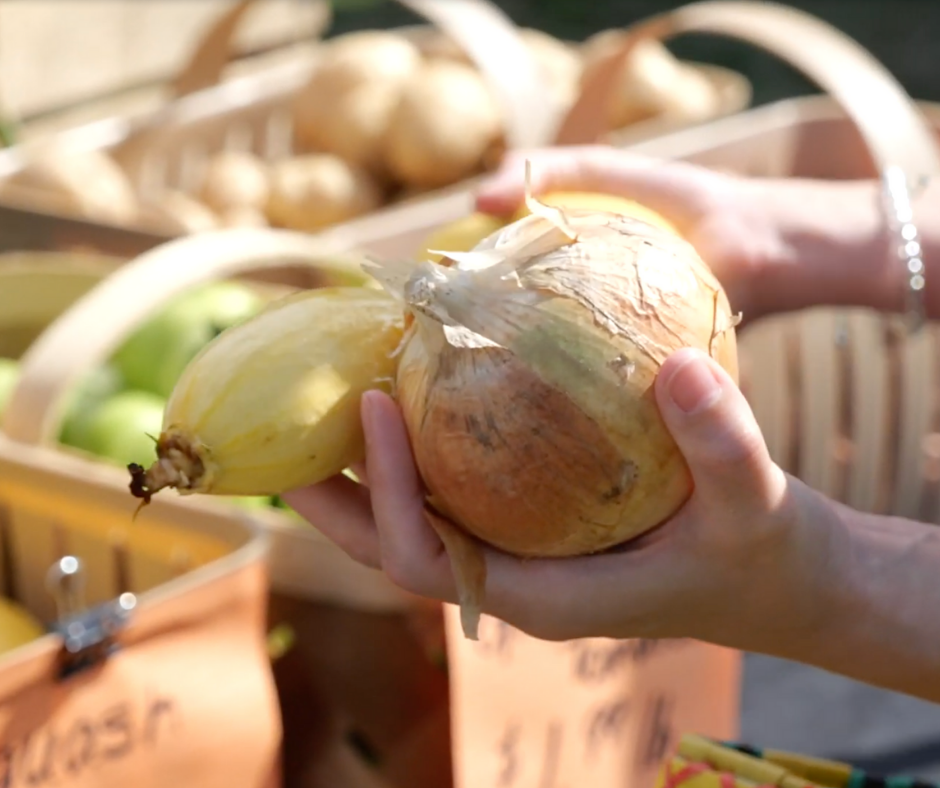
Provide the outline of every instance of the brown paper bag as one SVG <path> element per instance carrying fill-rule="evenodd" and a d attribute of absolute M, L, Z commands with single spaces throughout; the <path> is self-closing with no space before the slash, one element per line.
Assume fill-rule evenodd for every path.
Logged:
<path fill-rule="evenodd" d="M 125 542 L 111 543 L 122 528 L 129 528 L 133 507 L 124 490 L 113 488 L 109 474 L 97 474 L 83 461 L 46 448 L 17 443 L 0 435 L 0 585 L 51 629 L 50 633 L 0 657 L 0 786 L 11 788 L 274 788 L 280 784 L 281 721 L 265 638 L 267 589 L 266 540 L 253 526 L 209 510 L 201 512 L 155 505 L 138 519 Z M 59 581 L 72 577 L 70 587 L 50 585 L 47 571 L 75 558 L 86 576 L 60 574 Z M 173 569 L 183 548 L 192 548 L 193 568 Z"/>
<path fill-rule="evenodd" d="M 51 639 L 0 672 L 0 784 L 12 787 L 102 788 L 106 786 L 222 788 L 274 788 L 277 784 L 278 714 L 267 677 L 258 664 L 266 656 L 256 635 L 264 582 L 262 568 L 255 566 L 136 613 L 121 638 L 120 649 L 101 664 L 61 679 L 58 643 Z"/>
<path fill-rule="evenodd" d="M 539 641 L 490 616 L 482 617 L 479 642 L 463 637 L 457 607 L 446 609 L 451 685 L 455 788 L 550 788 L 581 785 L 603 788 L 651 785 L 660 765 L 676 745 L 682 733 L 692 730 L 727 740 L 737 735 L 740 655 L 735 651 L 687 640 L 670 641 L 585 639 L 563 642 Z"/>

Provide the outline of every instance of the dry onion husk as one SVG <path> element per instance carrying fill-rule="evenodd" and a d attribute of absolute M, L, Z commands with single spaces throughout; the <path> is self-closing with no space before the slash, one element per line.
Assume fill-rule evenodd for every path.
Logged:
<path fill-rule="evenodd" d="M 396 389 L 418 468 L 427 489 L 427 517 L 441 537 L 455 574 L 465 636 L 475 639 L 485 596 L 486 570 L 482 542 L 519 557 L 559 558 L 600 552 L 644 534 L 672 516 L 691 495 L 692 483 L 687 465 L 660 416 L 652 388 L 658 370 L 669 355 L 684 346 L 706 350 L 737 380 L 736 317 L 720 284 L 693 247 L 676 234 L 634 218 L 603 211 L 553 208 L 533 198 L 527 189 L 526 202 L 532 214 L 497 231 L 467 253 L 440 251 L 441 262 L 372 262 L 368 271 L 392 294 L 403 300 L 411 322 L 400 349 Z"/>

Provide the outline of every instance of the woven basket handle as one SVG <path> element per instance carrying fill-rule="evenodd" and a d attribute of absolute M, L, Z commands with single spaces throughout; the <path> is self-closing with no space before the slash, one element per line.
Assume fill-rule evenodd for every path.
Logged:
<path fill-rule="evenodd" d="M 318 235 L 285 230 L 246 228 L 186 236 L 151 249 L 116 270 L 72 305 L 36 339 L 22 357 L 19 382 L 6 407 L 0 427 L 12 439 L 33 445 L 51 442 L 56 435 L 66 392 L 92 369 L 105 362 L 124 339 L 174 297 L 199 284 L 265 269 L 291 267 L 345 272 L 360 271 L 358 259 L 347 253 L 355 247 L 355 240 L 342 229 Z"/>
<path fill-rule="evenodd" d="M 502 10 L 487 0 L 396 0 L 399 4 L 429 21 L 463 49 L 480 72 L 499 102 L 504 120 L 507 145 L 513 148 L 540 146 L 550 141 L 561 117 L 561 112 L 545 79 L 540 73 L 535 61 L 511 20 Z M 223 69 L 231 57 L 233 39 L 248 10 L 258 0 L 240 0 L 206 34 L 188 63 L 172 83 L 176 95 L 181 96 L 218 83 Z M 325 30 L 331 18 L 328 2 L 317 3 L 325 8 L 318 22 L 317 36 Z"/>
<path fill-rule="evenodd" d="M 705 0 L 647 18 L 625 29 L 622 45 L 585 76 L 583 91 L 560 125 L 556 138 L 559 144 L 593 143 L 606 132 L 606 111 L 621 61 L 643 37 L 663 40 L 685 33 L 711 33 L 741 39 L 769 51 L 802 72 L 841 105 L 859 129 L 877 167 L 882 171 L 895 167 L 900 169 L 911 183 L 940 172 L 940 157 L 928 126 L 913 101 L 884 66 L 855 41 L 822 20 L 790 7 L 773 3 L 742 0 Z"/>
<path fill-rule="evenodd" d="M 234 57 L 234 45 L 235 37 L 247 12 L 256 4 L 256 0 L 239 0 L 215 21 L 200 39 L 186 64 L 169 83 L 173 97 L 179 98 L 220 83 L 224 69 Z M 332 8 L 329 0 L 310 0 L 309 4 L 315 13 L 313 35 L 319 37 L 327 28 L 332 19 Z"/>
<path fill-rule="evenodd" d="M 795 428 L 803 459 L 789 470 L 828 494 L 837 495 L 833 454 L 840 392 L 851 393 L 855 415 L 850 435 L 856 450 L 846 501 L 870 511 L 885 478 L 893 478 L 888 511 L 905 516 L 916 516 L 924 485 L 926 460 L 920 441 L 931 430 L 935 397 L 930 360 L 936 357 L 933 331 L 910 335 L 899 346 L 900 372 L 889 370 L 885 340 L 886 329 L 892 321 L 866 310 L 843 311 L 819 310 L 813 314 L 781 317 L 774 329 L 779 332 L 785 322 L 799 338 L 802 414 L 794 421 L 785 406 L 792 381 L 773 350 L 750 354 L 751 378 L 775 383 L 765 386 L 753 405 L 763 414 L 760 423 L 771 435 Z M 922 180 L 940 174 L 940 153 L 932 131 L 915 103 L 882 64 L 851 38 L 817 18 L 787 6 L 742 0 L 705 0 L 654 16 L 625 29 L 620 49 L 602 61 L 585 78 L 583 92 L 558 129 L 557 141 L 562 144 L 593 143 L 605 130 L 607 104 L 621 59 L 644 37 L 662 40 L 684 33 L 715 33 L 745 40 L 773 53 L 805 74 L 841 106 L 859 132 L 888 193 L 896 198 L 886 202 L 886 223 L 895 234 L 899 255 L 898 276 L 907 280 L 908 310 L 917 326 L 923 317 L 916 288 L 916 253 L 905 240 L 913 215 L 908 200 Z M 857 347 L 851 376 L 847 378 L 834 365 L 832 338 L 837 324 L 850 327 Z M 899 393 L 893 406 L 884 392 L 896 388 Z M 886 415 L 897 421 L 893 429 L 886 426 Z"/>

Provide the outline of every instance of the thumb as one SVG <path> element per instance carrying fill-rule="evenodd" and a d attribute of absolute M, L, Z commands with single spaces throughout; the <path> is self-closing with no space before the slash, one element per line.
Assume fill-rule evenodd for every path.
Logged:
<path fill-rule="evenodd" d="M 740 509 L 743 505 L 763 509 L 783 494 L 784 475 L 773 462 L 753 413 L 742 392 L 727 372 L 704 352 L 687 347 L 671 355 L 661 368 L 655 386 L 658 405 L 667 427 L 689 466 L 695 486 L 696 496 L 703 498 L 711 505 Z"/>

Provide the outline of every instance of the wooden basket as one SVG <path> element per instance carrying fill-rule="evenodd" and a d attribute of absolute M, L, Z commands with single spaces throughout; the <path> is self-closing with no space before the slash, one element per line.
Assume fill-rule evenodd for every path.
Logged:
<path fill-rule="evenodd" d="M 301 56 L 252 76 L 230 80 L 213 89 L 195 90 L 199 85 L 216 84 L 230 55 L 234 33 L 255 0 L 240 0 L 206 35 L 187 64 L 172 82 L 179 99 L 154 112 L 135 118 L 113 117 L 59 133 L 54 141 L 68 150 L 104 150 L 124 169 L 140 199 L 147 201 L 166 188 L 187 190 L 196 183 L 210 155 L 221 150 L 250 150 L 267 161 L 284 157 L 293 153 L 291 97 L 303 86 L 316 64 L 318 49 L 315 43 Z M 559 113 L 530 55 L 509 19 L 488 0 L 459 0 L 442 4 L 435 0 L 398 0 L 401 4 L 444 31 L 468 54 L 494 93 L 504 115 L 505 144 L 510 148 L 537 145 L 548 140 Z M 36 145 L 47 145 L 51 140 L 41 140 L 0 151 L 0 184 L 3 188 L 2 202 L 32 211 L 50 223 L 73 214 L 50 195 L 4 181 L 24 168 Z M 144 207 L 133 227 L 152 234 L 151 245 L 172 236 L 152 211 Z M 422 25 L 403 28 L 403 34 L 416 39 L 427 32 Z M 107 226 L 108 222 L 95 219 L 91 224 Z"/>
<path fill-rule="evenodd" d="M 909 290 L 907 321 L 871 310 L 822 307 L 764 318 L 741 332 L 742 384 L 751 401 L 775 460 L 785 469 L 834 498 L 867 512 L 890 513 L 940 524 L 940 334 L 935 323 L 922 324 L 919 308 L 921 290 Z M 688 131 L 681 131 L 632 146 L 635 151 L 658 157 L 680 159 L 753 175 L 828 178 L 877 178 L 896 191 L 897 202 L 887 199 L 886 225 L 897 237 L 899 289 L 914 282 L 907 263 L 917 264 L 916 250 L 909 260 L 900 230 L 916 232 L 916 185 L 940 172 L 940 106 L 915 103 L 881 64 L 855 42 L 820 21 L 785 6 L 744 2 L 702 2 L 647 20 L 631 31 L 634 36 L 668 37 L 686 32 L 707 32 L 738 37 L 776 54 L 814 80 L 829 95 L 780 102 Z M 587 98 L 579 116 L 582 121 L 600 112 Z M 913 204 L 913 215 L 898 220 L 895 211 L 906 212 L 905 204 Z"/>
<path fill-rule="evenodd" d="M 44 330 L 22 355 L 20 381 L 5 411 L 2 428 L 10 438 L 30 446 L 51 447 L 58 432 L 62 395 L 89 370 L 102 363 L 127 335 L 175 295 L 198 283 L 255 271 L 268 280 L 282 282 L 285 287 L 310 286 L 318 271 L 331 270 L 347 273 L 359 263 L 342 256 L 352 246 L 341 239 L 323 240 L 299 232 L 251 230 L 186 238 L 166 244 L 119 268 L 89 289 Z M 402 609 L 408 598 L 379 573 L 356 564 L 313 529 L 299 524 L 286 515 L 274 510 L 251 512 L 254 521 L 271 535 L 270 555 L 273 588 L 278 592 L 374 611 Z M 136 506 L 128 491 L 126 472 L 82 458 L 67 458 L 89 468 L 89 473 L 114 491 L 112 517 L 130 518 Z M 240 514 L 209 499 L 172 497 L 168 504 L 179 509 L 182 517 L 197 518 L 204 511 L 215 517 L 240 519 Z M 73 453 L 59 448 L 55 456 Z"/>
<path fill-rule="evenodd" d="M 267 601 L 268 627 L 288 627 L 290 647 L 273 665 L 283 730 L 282 771 L 285 786 L 410 785 L 446 786 L 451 784 L 447 686 L 439 605 L 402 609 L 406 598 L 388 587 L 376 573 L 365 572 L 307 527 L 275 509 L 247 523 L 270 534 L 268 558 L 275 577 Z M 41 567 L 53 554 L 81 550 L 93 602 L 105 600 L 131 580 L 136 591 L 142 582 L 160 582 L 160 571 L 172 578 L 198 565 L 214 545 L 199 536 L 222 523 L 237 534 L 246 527 L 243 510 L 206 497 L 192 501 L 167 496 L 167 502 L 184 504 L 183 510 L 163 507 L 155 527 L 147 509 L 131 524 L 125 474 L 69 447 L 48 447 L 41 455 L 46 466 L 37 476 L 28 460 L 35 448 L 14 443 L 5 456 L 25 456 L 28 468 L 18 464 L 7 476 L 12 511 L 19 517 L 15 538 L 0 539 L 0 593 L 26 595 L 33 608 L 52 616 L 56 599 L 43 588 Z M 122 259 L 92 255 L 30 252 L 0 255 L 0 353 L 20 357 L 46 328 L 124 263 Z M 323 268 L 267 266 L 255 280 L 245 277 L 264 297 L 319 283 Z M 17 569 L 28 559 L 26 589 L 4 589 L 2 580 L 13 580 L 2 559 L 15 553 Z M 74 513 L 49 534 L 47 512 L 63 509 Z M 233 719 L 252 712 L 251 700 L 232 695 L 239 708 L 230 710 Z M 192 648 L 206 648 L 201 639 L 197 643 L 181 642 L 173 666 Z M 38 487 L 54 491 L 54 497 L 37 510 Z M 4 712 L 3 660 L 0 660 L 0 721 Z M 89 542 L 89 530 L 93 539 L 108 536 L 105 552 Z M 102 520 L 91 522 L 85 510 L 92 504 Z M 133 534 L 130 560 L 122 535 Z M 211 691 L 185 710 L 213 700 Z M 362 742 L 367 742 L 371 763 L 362 759 Z M 99 785 L 111 785 L 108 775 L 99 775 Z M 260 788 L 246 776 L 245 788 Z M 176 755 L 172 751 L 164 756 L 171 765 Z M 270 719 L 262 714 L 258 722 L 265 726 Z M 42 727 L 59 721 L 42 719 Z M 257 690 L 249 679 L 249 695 Z M 118 696 L 117 707 L 128 701 Z"/>
<path fill-rule="evenodd" d="M 240 0 L 237 6 L 208 31 L 187 63 L 172 82 L 175 95 L 183 96 L 219 86 L 225 81 L 225 71 L 234 50 L 233 41 L 243 22 L 246 13 L 258 0 Z M 406 26 L 398 30 L 416 42 L 421 49 L 429 51 L 434 49 L 433 35 L 438 32 L 452 39 L 488 75 L 489 50 L 493 49 L 482 26 L 468 32 L 458 24 L 450 24 L 446 18 L 437 19 L 431 18 L 438 26 Z M 718 99 L 715 109 L 715 117 L 737 112 L 745 108 L 751 100 L 751 84 L 745 76 L 733 70 L 712 64 L 685 61 L 689 67 L 707 79 L 716 91 Z M 633 123 L 627 128 L 615 129 L 603 122 L 590 131 L 590 137 L 578 141 L 595 142 L 606 138 L 619 143 L 652 137 L 676 127 L 681 122 L 664 118 L 654 118 Z M 541 136 L 551 135 L 540 142 L 551 142 L 567 115 L 573 114 L 576 121 L 581 111 L 578 102 L 569 107 L 559 107 L 557 101 L 549 99 L 550 111 L 543 106 L 539 112 L 549 119 L 543 121 L 540 114 Z M 586 47 L 582 42 L 561 41 L 572 52 L 580 57 Z M 495 63 L 492 72 L 494 89 L 505 76 L 499 71 L 500 63 Z M 612 45 L 627 35 L 626 31 L 603 31 L 609 36 Z M 608 102 L 615 85 L 606 81 L 604 101 Z M 508 17 L 502 16 L 500 26 L 507 26 L 507 33 L 513 24 Z M 403 4 L 423 14 L 424 3 L 419 8 L 409 3 Z M 326 30 L 328 15 L 325 11 L 321 30 Z M 483 15 L 487 24 L 491 22 L 488 11 Z M 287 68 L 297 68 L 296 63 Z M 546 101 L 544 94 L 539 100 Z"/>
<path fill-rule="evenodd" d="M 172 84 L 178 99 L 155 113 L 136 118 L 112 117 L 59 133 L 56 141 L 70 149 L 107 151 L 129 175 L 139 198 L 148 199 L 167 187 L 188 190 L 198 182 L 209 155 L 225 149 L 250 150 L 268 161 L 292 155 L 293 139 L 290 101 L 316 66 L 317 45 L 288 62 L 251 76 L 220 81 L 232 49 L 232 40 L 255 0 L 240 0 L 207 34 Z M 580 123 L 581 102 L 570 110 L 560 106 L 510 20 L 486 0 L 398 0 L 403 5 L 427 19 L 460 46 L 480 70 L 503 108 L 506 145 L 512 149 L 551 144 L 560 129 L 579 129 L 581 143 L 601 140 L 610 131 L 605 124 Z M 21 244 L 45 244 L 56 228 L 76 218 L 49 197 L 2 182 L 23 169 L 33 148 L 23 145 L 0 151 L 0 208 L 26 210 L 29 216 L 0 214 L 0 229 L 8 229 Z M 170 237 L 145 208 L 141 222 L 123 230 L 141 232 L 140 237 L 105 234 L 106 222 L 91 220 L 82 238 L 95 246 L 93 228 L 99 227 L 98 245 L 109 251 L 137 253 Z M 692 64 L 715 84 L 720 96 L 719 115 L 743 110 L 751 99 L 750 83 L 743 75 L 714 65 Z M 621 142 L 646 138 L 672 128 L 666 120 L 650 119 L 613 134 Z M 466 182 L 411 198 L 423 204 L 442 195 L 468 188 Z M 433 28 L 416 25 L 399 29 L 419 43 Z M 16 223 L 26 221 L 35 225 L 27 235 Z M 608 92 L 614 90 L 614 82 L 606 82 Z"/>
<path fill-rule="evenodd" d="M 171 783 L 185 788 L 273 788 L 279 784 L 280 714 L 266 646 L 267 538 L 252 522 L 215 511 L 156 506 L 132 522 L 121 491 L 94 465 L 46 448 L 16 443 L 0 433 L 0 591 L 19 602 L 50 628 L 50 633 L 0 657 L 0 744 L 4 751 L 3 773 L 11 786 L 45 781 L 73 788 L 123 784 L 154 788 Z"/>

